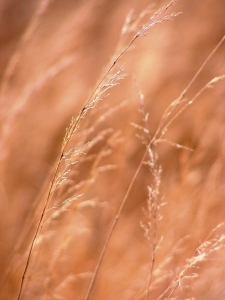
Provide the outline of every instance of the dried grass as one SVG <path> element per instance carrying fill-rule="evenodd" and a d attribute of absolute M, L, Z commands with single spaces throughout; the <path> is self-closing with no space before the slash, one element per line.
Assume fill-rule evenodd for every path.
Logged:
<path fill-rule="evenodd" d="M 57 1 L 37 1 L 36 10 L 14 44 L 14 53 L 8 54 L 7 65 L 1 77 L 1 105 L 2 109 L 1 146 L 1 200 L 2 216 L 0 224 L 2 245 L 1 250 L 1 299 L 142 299 L 222 299 L 224 295 L 224 254 L 224 201 L 224 144 L 223 140 L 224 116 L 223 102 L 224 92 L 224 73 L 223 56 L 225 23 L 219 15 L 225 5 L 209 1 L 205 4 L 181 1 L 176 4 L 173 0 L 160 8 L 146 7 L 145 1 L 113 3 L 109 1 L 75 4 L 68 0 L 63 8 Z M 7 19 L 6 1 L 1 8 Z M 71 122 L 64 136 L 64 128 L 72 116 Z M 49 19 L 52 23 L 52 30 L 48 28 Z M 100 79 L 93 89 L 96 78 Z"/>

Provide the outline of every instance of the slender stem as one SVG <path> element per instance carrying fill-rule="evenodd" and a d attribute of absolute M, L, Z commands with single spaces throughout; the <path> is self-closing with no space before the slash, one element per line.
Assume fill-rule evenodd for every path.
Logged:
<path fill-rule="evenodd" d="M 50 187 L 38 225 L 36 230 L 30 247 L 28 256 L 22 276 L 19 292 L 17 300 L 20 300 L 26 274 L 29 266 L 36 240 L 42 227 L 46 210 L 55 190 L 54 187 L 55 180 L 61 163 L 62 161 L 64 152 L 73 134 L 68 137 L 63 145 L 61 152 L 60 157 L 58 161 Z M 138 174 L 145 157 L 147 150 L 144 154 L 139 166 L 131 182 L 124 198 L 121 204 L 116 217 L 115 218 L 100 257 L 93 277 L 90 284 L 86 298 L 88 299 L 97 275 L 100 266 L 108 244 L 115 227 L 121 214 L 123 208 L 128 197 L 134 182 Z M 83 107 L 75 123 L 72 128 L 72 134 L 78 126 L 80 121 L 85 114 L 86 113 L 86 109 L 88 105 L 92 100 L 106 78 L 117 62 L 130 47 L 138 37 L 142 36 L 141 35 L 140 31 L 134 35 L 134 36 L 127 45 L 113 61 L 113 62 L 97 85 L 93 92 Z M 171 1 L 166 7 L 152 18 L 151 22 L 161 16 L 175 1 Z"/>
<path fill-rule="evenodd" d="M 180 104 L 193 84 L 206 65 L 225 40 L 225 34 L 215 47 L 211 52 L 190 81 L 187 86 L 182 92 L 180 96 L 169 105 L 164 112 L 159 125 L 153 138 L 153 141 L 155 141 L 161 138 L 164 128 L 167 127 L 167 124 L 166 124 L 169 117 L 177 106 L 179 104 Z"/>
<path fill-rule="evenodd" d="M 89 300 L 90 294 L 92 290 L 96 279 L 98 274 L 98 271 L 102 262 L 104 256 L 110 240 L 113 232 L 116 226 L 121 215 L 121 213 L 127 200 L 134 183 L 138 175 L 147 153 L 147 148 L 137 169 L 129 186 L 123 199 L 121 204 L 119 208 L 116 216 L 114 219 L 113 223 L 109 232 L 108 236 L 101 253 L 96 267 L 90 284 L 88 290 L 87 294 L 85 298 L 87 300 Z"/>
<path fill-rule="evenodd" d="M 31 244 L 28 255 L 27 260 L 25 266 L 25 268 L 23 272 L 18 295 L 17 300 L 20 300 L 21 295 L 26 275 L 30 262 L 35 244 L 36 240 L 38 236 L 43 223 L 45 213 L 49 202 L 50 202 L 52 194 L 52 190 L 56 176 L 57 173 L 61 162 L 61 158 L 58 162 L 57 167 L 56 167 L 52 182 L 51 183 L 47 198 L 45 202 L 43 210 L 37 227 Z"/>
<path fill-rule="evenodd" d="M 152 247 L 151 260 L 150 271 L 147 288 L 146 300 L 150 299 L 149 298 L 151 281 L 152 281 L 152 277 L 155 263 L 156 250 L 156 246 L 157 228 L 157 202 L 156 204 L 157 200 L 158 199 L 154 199 L 154 203 L 153 220 L 153 230 Z M 154 161 L 153 159 L 153 164 L 157 165 L 155 164 L 157 163 L 156 160 L 154 150 L 151 149 L 152 152 L 153 150 Z M 155 183 L 155 189 L 157 192 L 157 183 Z M 157 180 L 155 177 L 155 181 Z"/>
<path fill-rule="evenodd" d="M 33 238 L 31 244 L 26 262 L 21 281 L 18 295 L 17 300 L 20 300 L 26 274 L 30 263 L 33 252 L 34 247 L 38 236 L 42 228 L 45 214 L 48 206 L 52 198 L 53 194 L 55 190 L 54 186 L 57 174 L 62 161 L 64 152 L 70 140 L 71 139 L 67 139 L 63 145 L 54 173 L 53 178 L 51 182 L 47 197 L 45 202 L 44 205 L 41 216 L 39 221 Z M 75 130 L 79 124 L 83 114 L 83 109 L 80 113 L 78 118 L 74 125 L 74 129 L 72 130 Z"/>
<path fill-rule="evenodd" d="M 181 97 L 183 98 L 186 94 L 187 92 L 190 88 L 194 82 L 208 62 L 212 57 L 218 49 L 221 46 L 225 39 L 225 34 L 223 37 L 212 51 L 208 56 L 199 69 L 193 77 L 192 79 L 186 88 L 181 95 L 183 95 L 185 95 Z"/>
<path fill-rule="evenodd" d="M 57 164 L 51 184 L 49 190 L 40 219 L 33 238 L 32 241 L 29 251 L 24 271 L 23 272 L 21 281 L 18 295 L 17 300 L 20 300 L 26 274 L 29 266 L 36 240 L 43 224 L 45 212 L 52 197 L 53 188 L 55 181 L 63 156 L 63 154 L 70 140 L 70 139 L 71 138 L 67 139 L 61 151 L 60 157 Z M 103 77 L 97 85 L 93 92 L 86 103 L 83 108 L 80 112 L 79 116 L 74 126 L 73 132 L 74 132 L 83 116 L 85 114 L 85 110 L 86 106 L 90 103 L 95 94 L 108 75 L 119 59 L 127 50 L 133 43 L 136 39 L 138 36 L 135 35 L 131 41 L 116 58 L 111 65 Z"/>
<path fill-rule="evenodd" d="M 146 155 L 148 151 L 148 148 L 152 146 L 152 141 L 149 142 L 149 143 L 138 167 L 128 188 L 126 193 L 122 201 L 116 216 L 114 220 L 108 235 L 101 253 L 92 278 L 86 295 L 85 300 L 90 300 L 90 294 L 92 290 L 97 277 L 98 273 L 100 267 L 113 232 L 116 226 L 121 215 L 121 213 L 127 200 L 134 183 L 138 175 L 145 158 Z M 101 80 L 96 88 L 90 98 L 91 99 L 103 81 L 119 59 L 130 47 L 138 37 L 142 36 L 141 30 L 134 35 L 134 36 L 128 44 L 117 57 L 114 61 L 111 66 L 106 73 L 102 80 Z M 153 24 L 153 21 L 161 16 L 168 8 L 174 4 L 174 1 L 172 0 L 169 4 L 162 9 L 159 13 L 154 15 L 151 21 Z"/>

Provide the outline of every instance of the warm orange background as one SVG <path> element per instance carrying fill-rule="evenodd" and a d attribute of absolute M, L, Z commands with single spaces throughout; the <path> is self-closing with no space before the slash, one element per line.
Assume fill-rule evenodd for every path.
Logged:
<path fill-rule="evenodd" d="M 1 278 L 0 299 L 11 300 L 16 299 L 29 247 L 40 216 L 55 164 L 59 156 L 63 137 L 72 116 L 76 116 L 92 92 L 105 71 L 119 41 L 125 46 L 133 33 L 121 40 L 121 29 L 130 10 L 134 9 L 134 19 L 150 4 L 152 13 L 169 2 L 164 1 L 126 0 L 75 0 L 54 1 L 2 0 L 0 6 L 0 130 L 0 242 L 0 274 Z M 145 96 L 146 109 L 149 113 L 149 128 L 153 135 L 165 109 L 182 92 L 209 54 L 225 33 L 225 2 L 220 0 L 181 0 L 167 12 L 183 12 L 172 21 L 153 27 L 147 36 L 137 39 L 130 49 L 117 63 L 115 71 L 124 63 L 127 76 L 119 85 L 109 91 L 110 95 L 98 104 L 97 108 L 87 114 L 78 133 L 71 143 L 71 147 L 99 137 L 100 141 L 88 153 L 89 161 L 82 158 L 72 171 L 68 180 L 55 194 L 51 207 L 76 194 L 84 195 L 57 216 L 58 209 L 50 211 L 32 258 L 21 299 L 77 299 L 84 299 L 91 277 L 111 224 L 144 153 L 144 146 L 136 136 L 137 130 L 131 126 L 131 122 L 142 124 L 135 81 Z M 163 238 L 157 253 L 150 299 L 156 299 L 167 287 L 189 258 L 196 254 L 195 249 L 205 240 L 212 229 L 225 219 L 224 195 L 225 129 L 224 80 L 209 89 L 172 124 L 165 137 L 171 141 L 192 148 L 193 152 L 173 147 L 166 143 L 158 145 L 157 154 L 163 171 L 159 200 L 168 204 L 160 210 L 163 218 L 158 224 L 157 239 Z M 152 177 L 147 166 L 143 166 L 136 180 L 108 248 L 91 295 L 90 300 L 144 299 L 149 271 L 149 260 L 150 247 L 139 222 L 147 222 L 142 208 L 147 206 L 147 186 L 152 184 Z M 183 286 L 176 289 L 171 299 L 224 299 L 225 272 L 223 247 L 222 247 L 194 270 L 200 276 L 193 280 L 184 280 Z M 224 43 L 208 63 L 187 94 L 190 99 L 211 79 L 225 73 L 224 55 L 225 49 Z M 103 158 L 94 166 L 92 156 L 101 156 L 106 149 L 112 152 Z M 100 122 L 99 118 L 124 101 L 125 103 Z M 109 170 L 100 171 L 97 167 L 110 164 L 116 166 Z M 215 232 L 223 235 L 223 227 Z M 162 263 L 165 272 L 158 270 Z M 94 129 L 85 134 L 84 129 Z M 142 22 L 149 21 L 147 15 Z"/>

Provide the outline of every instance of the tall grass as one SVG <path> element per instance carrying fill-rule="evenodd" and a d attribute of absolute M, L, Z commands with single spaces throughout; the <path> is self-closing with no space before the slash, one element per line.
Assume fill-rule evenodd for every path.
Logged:
<path fill-rule="evenodd" d="M 224 242 L 223 185 L 223 134 L 224 112 L 222 99 L 224 94 L 224 74 L 223 56 L 225 23 L 219 17 L 223 4 L 218 2 L 218 8 L 214 2 L 191 4 L 183 1 L 174 6 L 174 0 L 160 8 L 148 6 L 143 2 L 101 3 L 97 1 L 90 3 L 73 3 L 68 0 L 63 8 L 55 1 L 39 1 L 23 31 L 13 43 L 13 51 L 6 56 L 8 61 L 1 76 L 2 121 L 1 140 L 1 204 L 3 214 L 1 224 L 1 299 L 206 299 L 223 298 L 223 248 Z M 6 2 L 2 8 L 7 20 L 9 16 Z M 136 11 L 131 10 L 126 19 L 126 14 L 131 7 L 136 7 Z M 73 117 L 65 133 L 65 126 Z"/>

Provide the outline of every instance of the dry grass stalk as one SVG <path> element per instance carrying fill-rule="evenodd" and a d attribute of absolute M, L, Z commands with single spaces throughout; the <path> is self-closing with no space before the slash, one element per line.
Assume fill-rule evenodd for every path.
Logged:
<path fill-rule="evenodd" d="M 206 65 L 223 43 L 225 39 L 225 35 L 223 37 L 212 51 L 195 74 L 187 86 L 182 92 L 180 96 L 169 105 L 165 111 L 162 117 L 159 125 L 153 138 L 154 143 L 161 140 L 162 138 L 166 133 L 168 129 L 168 128 L 181 113 L 190 105 L 195 101 L 195 99 L 199 97 L 204 90 L 210 87 L 214 83 L 215 83 L 220 80 L 224 79 L 224 75 L 217 77 L 213 79 L 208 83 L 194 96 L 192 100 L 189 100 L 185 99 L 187 93 L 190 89 Z M 172 115 L 174 111 L 179 105 L 183 105 L 173 116 Z"/>
<path fill-rule="evenodd" d="M 66 134 L 63 141 L 60 157 L 56 166 L 55 172 L 50 187 L 44 206 L 34 237 L 32 241 L 24 271 L 22 277 L 21 283 L 18 296 L 18 300 L 20 299 L 21 294 L 26 274 L 28 269 L 32 254 L 35 243 L 43 224 L 45 212 L 48 211 L 48 206 L 52 198 L 54 193 L 58 186 L 62 184 L 62 182 L 66 180 L 68 175 L 70 171 L 71 166 L 76 163 L 75 158 L 82 153 L 77 149 L 67 152 L 66 151 L 68 145 L 70 141 L 74 134 L 78 129 L 81 121 L 89 110 L 95 107 L 107 90 L 118 84 L 118 81 L 124 78 L 123 67 L 116 73 L 108 79 L 108 76 L 112 69 L 123 54 L 127 51 L 137 38 L 143 36 L 147 34 L 149 29 L 153 26 L 169 20 L 178 14 L 172 14 L 168 16 L 164 17 L 160 20 L 157 20 L 165 11 L 175 3 L 172 0 L 168 5 L 164 7 L 154 14 L 150 19 L 149 23 L 145 25 L 138 31 L 130 42 L 120 53 L 113 61 L 113 62 L 101 80 L 81 111 L 77 118 L 72 118 L 70 125 L 66 131 Z M 59 169 L 64 159 L 69 156 L 66 165 L 63 171 L 59 173 Z M 68 203 L 67 199 L 62 203 Z"/>
<path fill-rule="evenodd" d="M 158 143 L 165 142 L 179 149 L 192 150 L 192 149 L 176 143 L 160 138 L 167 133 L 168 128 L 174 121 L 189 105 L 193 104 L 198 97 L 207 89 L 212 87 L 217 82 L 225 79 L 225 75 L 218 76 L 209 81 L 206 85 L 201 88 L 191 100 L 184 99 L 184 98 L 191 87 L 208 62 L 219 48 L 225 40 L 225 35 L 219 42 L 206 59 L 182 93 L 180 97 L 170 104 L 164 113 L 155 134 L 152 139 L 148 125 L 148 113 L 146 113 L 143 100 L 144 98 L 143 94 L 138 90 L 140 104 L 143 117 L 144 127 L 133 123 L 134 127 L 143 133 L 143 135 L 138 135 L 147 149 L 142 159 L 142 164 L 144 161 L 143 159 L 147 152 L 149 159 L 146 163 L 148 165 L 153 177 L 153 185 L 148 187 L 147 211 L 143 211 L 148 215 L 148 220 L 146 224 L 141 221 L 141 225 L 144 231 L 145 235 L 149 242 L 151 250 L 151 259 L 149 276 L 147 289 L 146 290 L 146 300 L 149 299 L 150 287 L 154 268 L 157 244 L 157 224 L 159 221 L 160 216 L 159 215 L 160 205 L 158 197 L 160 192 L 161 174 L 161 168 L 157 162 L 157 153 L 155 149 Z M 196 251 L 200 254 L 186 261 L 188 262 L 176 278 L 166 290 L 157 300 L 166 299 L 164 300 L 172 299 L 171 297 L 176 289 L 181 283 L 182 279 L 186 278 L 184 274 L 186 271 L 192 268 L 199 262 L 207 259 L 210 254 L 221 249 L 223 247 L 224 239 L 224 235 L 209 241 L 208 239 L 217 228 L 222 225 L 218 225 L 210 234 L 206 241 L 201 244 Z M 174 109 L 181 104 L 184 105 L 173 115 Z M 198 277 L 197 273 L 191 276 L 187 276 L 189 279 Z M 164 297 L 170 289 L 171 291 L 168 298 L 164 298 Z"/>
<path fill-rule="evenodd" d="M 150 287 L 152 280 L 153 273 L 155 262 L 156 254 L 156 250 L 158 245 L 157 236 L 157 225 L 160 220 L 160 207 L 162 204 L 159 199 L 161 180 L 161 174 L 162 170 L 160 165 L 158 164 L 157 153 L 155 149 L 155 145 L 151 143 L 152 138 L 148 124 L 149 114 L 146 112 L 144 104 L 144 95 L 138 90 L 139 99 L 140 105 L 140 111 L 142 115 L 143 127 L 138 126 L 134 124 L 135 127 L 142 131 L 141 139 L 146 148 L 147 152 L 148 159 L 145 163 L 148 167 L 152 176 L 153 180 L 152 184 L 148 186 L 147 210 L 144 210 L 144 212 L 147 216 L 147 222 L 145 223 L 141 222 L 141 227 L 143 228 L 145 236 L 149 242 L 150 252 L 150 262 L 149 275 L 147 287 L 146 300 L 149 300 Z"/>
<path fill-rule="evenodd" d="M 94 284 L 100 268 L 103 259 L 106 251 L 108 247 L 111 237 L 120 217 L 122 211 L 125 204 L 127 200 L 133 185 L 138 175 L 143 163 L 145 159 L 145 157 L 149 150 L 149 147 L 147 147 L 146 151 L 134 175 L 132 180 L 122 201 L 116 216 L 115 217 L 110 230 L 103 248 L 93 276 L 90 285 L 88 289 L 87 294 L 85 300 L 89 300 Z M 142 26 L 142 28 L 137 32 L 133 38 L 124 49 L 117 57 L 110 68 L 109 69 L 109 73 L 111 69 L 122 55 L 128 50 L 138 37 L 140 37 L 144 36 L 148 34 L 148 30 L 155 25 L 163 23 L 165 21 L 171 20 L 172 18 L 173 17 L 179 15 L 173 13 L 170 15 L 165 17 L 158 21 L 156 20 L 164 13 L 173 5 L 174 5 L 175 1 L 171 1 L 169 4 L 158 11 L 150 18 L 150 22 Z"/>
<path fill-rule="evenodd" d="M 164 292 L 156 300 L 163 300 L 161 299 L 167 300 L 178 299 L 177 297 L 171 298 L 178 287 L 182 287 L 185 281 L 190 281 L 195 279 L 199 277 L 199 273 L 193 271 L 198 267 L 200 263 L 205 262 L 209 260 L 211 255 L 225 247 L 225 234 L 217 235 L 213 238 L 211 238 L 215 233 L 219 229 L 224 226 L 223 222 L 215 227 L 204 241 L 200 245 L 196 250 L 194 256 L 186 260 L 186 264 L 184 266 L 181 271 L 179 271 L 175 278 Z"/>
<path fill-rule="evenodd" d="M 47 212 L 49 203 L 50 203 L 55 191 L 67 178 L 72 166 L 77 163 L 76 158 L 82 154 L 81 148 L 66 150 L 69 143 L 75 133 L 78 129 L 81 121 L 85 116 L 88 111 L 96 106 L 99 101 L 100 101 L 107 90 L 118 84 L 118 82 L 124 78 L 123 67 L 121 67 L 118 71 L 109 78 L 110 79 L 106 78 L 108 74 L 101 81 L 94 92 L 80 112 L 78 118 L 72 118 L 71 122 L 69 126 L 66 130 L 66 134 L 63 141 L 61 151 L 60 157 L 57 163 L 56 167 L 46 200 L 43 209 L 36 231 L 29 250 L 28 257 L 22 277 L 21 283 L 18 296 L 18 300 L 20 299 L 26 274 L 29 266 L 32 255 L 33 250 L 35 243 L 42 228 L 45 214 Z M 66 164 L 63 171 L 59 172 L 60 165 L 66 160 Z M 104 82 L 105 78 L 107 80 Z"/>
<path fill-rule="evenodd" d="M 147 125 L 148 116 L 142 103 L 141 108 L 145 125 L 142 127 L 135 126 L 144 132 L 148 137 L 144 139 L 146 150 L 142 157 L 137 169 L 122 201 L 114 220 L 103 248 L 86 295 L 86 300 L 89 300 L 103 259 L 108 248 L 110 240 L 125 204 L 131 191 L 131 189 L 147 156 L 149 157 L 147 163 L 154 179 L 153 185 L 148 188 L 149 193 L 148 204 L 148 221 L 147 225 L 142 225 L 151 244 L 151 255 L 150 268 L 146 299 L 148 299 L 152 282 L 153 269 L 154 269 L 157 244 L 157 227 L 159 208 L 159 201 L 158 201 L 161 176 L 161 170 L 157 162 L 157 154 L 155 150 L 158 143 L 166 142 L 178 148 L 190 149 L 179 144 L 168 141 L 163 138 L 169 127 L 180 114 L 191 104 L 208 88 L 214 83 L 220 80 L 224 79 L 224 75 L 218 77 L 212 80 L 208 83 L 189 101 L 185 99 L 186 94 L 199 75 L 206 64 L 223 42 L 225 38 L 225 36 L 215 48 L 189 83 L 186 89 L 182 92 L 181 96 L 172 103 L 167 109 L 163 115 L 155 135 L 152 137 Z M 88 148 L 88 144 L 82 144 L 81 146 L 70 148 L 70 142 L 79 128 L 81 123 L 87 112 L 95 107 L 104 96 L 107 91 L 118 83 L 124 76 L 123 68 L 110 77 L 110 73 L 118 61 L 130 48 L 138 37 L 145 36 L 151 27 L 169 20 L 178 15 L 173 13 L 164 17 L 161 16 L 176 2 L 171 1 L 168 5 L 162 8 L 151 17 L 149 23 L 141 27 L 123 50 L 116 55 L 106 72 L 79 114 L 77 118 L 73 118 L 66 132 L 57 164 L 45 203 L 32 241 L 22 277 L 19 293 L 17 299 L 20 300 L 22 292 L 35 245 L 40 235 L 41 230 L 45 220 L 45 214 L 53 209 L 60 213 L 63 207 L 69 207 L 81 194 L 73 197 L 69 197 L 57 205 L 49 206 L 56 191 L 67 179 L 72 167 L 78 163 L 82 158 L 84 147 Z M 184 272 L 183 272 L 170 287 L 171 291 L 168 299 L 172 299 L 173 293 L 184 277 Z M 207 250 L 204 243 L 201 248 L 201 258 L 204 251 L 211 253 L 218 248 L 222 247 L 215 242 L 217 241 L 211 241 L 211 248 Z M 132 28 L 133 25 L 129 17 L 122 32 L 124 34 L 133 32 L 136 25 Z M 105 166 L 101 169 L 96 167 L 104 151 L 96 158 L 94 167 L 95 172 L 109 169 L 113 167 L 112 165 Z M 189 266 L 193 266 L 195 264 L 189 261 Z M 194 260 L 199 261 L 200 257 Z M 186 271 L 189 267 L 184 267 Z M 180 108 L 179 109 L 179 105 L 184 105 Z"/>

